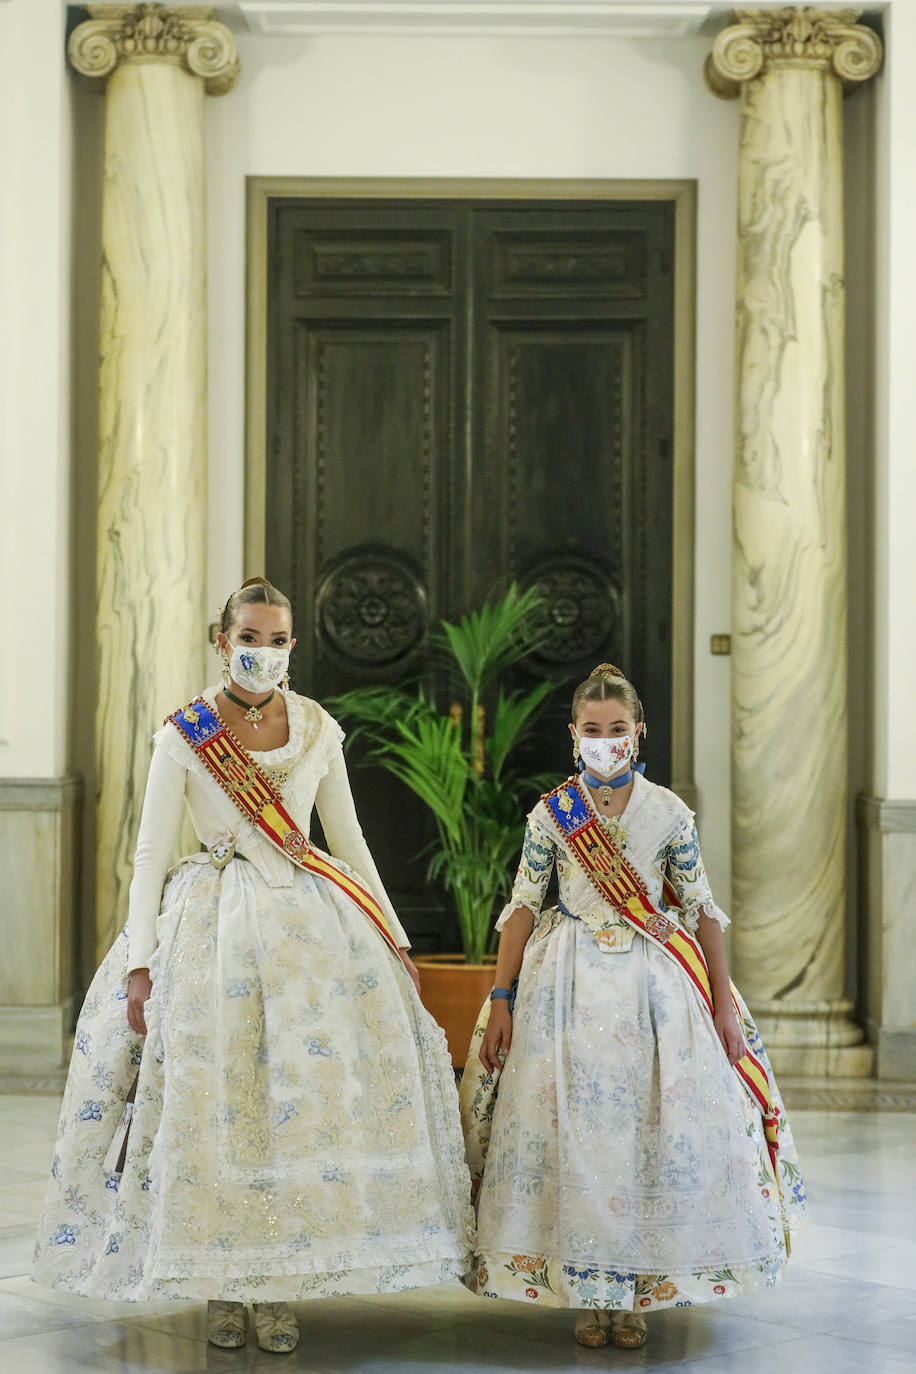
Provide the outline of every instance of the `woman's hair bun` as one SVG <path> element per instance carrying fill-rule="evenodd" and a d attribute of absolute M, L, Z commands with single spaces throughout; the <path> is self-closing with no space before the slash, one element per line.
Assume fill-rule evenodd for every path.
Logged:
<path fill-rule="evenodd" d="M 626 675 L 617 666 L 607 663 L 603 663 L 595 667 L 589 675 L 589 680 L 596 678 L 611 677 L 618 678 L 626 681 Z"/>
<path fill-rule="evenodd" d="M 271 586 L 273 585 L 264 577 L 257 576 L 248 579 L 242 584 L 239 590 L 256 585 Z"/>

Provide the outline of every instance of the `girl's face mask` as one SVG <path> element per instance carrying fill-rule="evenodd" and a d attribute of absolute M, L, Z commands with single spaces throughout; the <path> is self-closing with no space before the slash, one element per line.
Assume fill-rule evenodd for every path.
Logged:
<path fill-rule="evenodd" d="M 583 737 L 576 734 L 580 757 L 587 768 L 604 777 L 612 776 L 632 760 L 634 748 L 633 736 L 617 736 L 609 738 Z"/>

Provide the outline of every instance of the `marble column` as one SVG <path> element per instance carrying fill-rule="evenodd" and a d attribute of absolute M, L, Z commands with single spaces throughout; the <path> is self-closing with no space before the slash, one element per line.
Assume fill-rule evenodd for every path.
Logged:
<path fill-rule="evenodd" d="M 847 639 L 842 92 L 875 74 L 881 61 L 881 43 L 870 29 L 854 24 L 857 13 L 786 8 L 737 12 L 737 23 L 718 35 L 707 63 L 707 80 L 716 94 L 741 99 L 738 210 L 736 432 L 733 487 L 732 705 L 732 840 L 735 978 L 758 1017 L 778 1070 L 792 1074 L 858 1076 L 871 1071 L 871 1055 L 845 994 L 847 803 Z"/>
<path fill-rule="evenodd" d="M 107 82 L 103 201 L 98 480 L 96 789 L 97 795 L 96 912 L 97 955 L 102 956 L 125 919 L 133 853 L 150 755 L 150 736 L 166 714 L 199 689 L 205 644 L 206 464 L 206 294 L 204 96 L 230 91 L 240 71 L 234 41 L 228 29 L 212 20 L 212 6 L 90 5 L 91 18 L 73 30 L 69 58 L 78 73 Z"/>

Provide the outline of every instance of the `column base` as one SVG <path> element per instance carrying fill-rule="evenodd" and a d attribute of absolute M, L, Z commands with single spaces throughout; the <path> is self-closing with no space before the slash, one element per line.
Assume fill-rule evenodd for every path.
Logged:
<path fill-rule="evenodd" d="M 869 1078 L 874 1070 L 874 1050 L 865 1041 L 864 1029 L 852 1019 L 853 1003 L 848 998 L 830 1001 L 755 1002 L 751 1009 L 778 1078 L 780 1074 L 805 1078 Z"/>

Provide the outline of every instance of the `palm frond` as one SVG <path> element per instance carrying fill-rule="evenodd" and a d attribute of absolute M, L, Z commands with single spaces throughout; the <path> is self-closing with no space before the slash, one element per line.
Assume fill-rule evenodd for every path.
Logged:
<path fill-rule="evenodd" d="M 464 795 L 469 776 L 469 768 L 456 731 L 446 717 L 418 715 L 410 724 L 400 721 L 395 722 L 396 738 L 390 739 L 373 751 L 373 760 L 405 783 L 429 808 L 453 841 L 461 840 Z"/>
<path fill-rule="evenodd" d="M 518 663 L 542 642 L 549 631 L 543 612 L 543 601 L 536 587 L 521 592 L 514 581 L 502 597 L 488 601 L 478 610 L 469 612 L 455 624 L 443 620 L 440 629 L 431 636 L 431 644 L 440 651 L 446 650 L 457 665 L 472 694 L 478 696 L 500 672 Z"/>
<path fill-rule="evenodd" d="M 518 691 L 507 694 L 501 690 L 494 710 L 490 718 L 490 736 L 487 742 L 488 761 L 494 778 L 498 782 L 508 754 L 530 734 L 543 706 L 554 687 L 553 681 L 542 681 L 528 692 Z"/>

